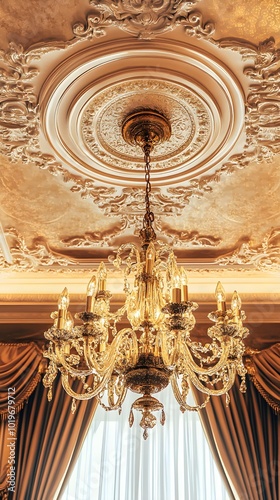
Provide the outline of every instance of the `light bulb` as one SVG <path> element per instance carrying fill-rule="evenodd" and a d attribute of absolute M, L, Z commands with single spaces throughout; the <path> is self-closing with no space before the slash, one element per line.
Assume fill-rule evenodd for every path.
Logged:
<path fill-rule="evenodd" d="M 64 288 L 64 289 L 59 298 L 58 303 L 58 309 L 57 328 L 62 330 L 65 326 L 65 322 L 67 317 L 67 309 L 69 305 L 69 294 L 67 288 Z"/>
<path fill-rule="evenodd" d="M 172 302 L 175 303 L 180 303 L 181 301 L 181 275 L 177 266 L 176 264 L 176 268 L 174 265 L 173 270 L 173 274 L 171 278 L 172 298 Z"/>
<path fill-rule="evenodd" d="M 185 269 L 186 268 L 181 267 L 180 269 L 181 273 L 181 285 L 182 297 L 182 301 L 184 302 L 188 301 L 188 280 L 187 273 Z"/>
<path fill-rule="evenodd" d="M 225 291 L 220 281 L 217 284 L 215 292 L 215 294 L 217 301 L 217 307 L 219 311 L 226 311 L 226 298 Z"/>
<path fill-rule="evenodd" d="M 74 322 L 73 317 L 71 313 L 71 312 L 68 311 L 67 314 L 65 325 L 65 331 L 66 329 L 69 333 L 71 331 L 74 325 Z"/>
<path fill-rule="evenodd" d="M 104 291 L 106 287 L 107 271 L 104 262 L 102 261 L 99 266 L 97 273 L 98 277 L 98 291 Z"/>
<path fill-rule="evenodd" d="M 231 305 L 231 309 L 233 313 L 234 316 L 238 316 L 240 315 L 241 303 L 241 299 L 237 291 L 234 291 L 233 295 L 232 296 Z"/>
<path fill-rule="evenodd" d="M 94 274 L 89 282 L 87 288 L 87 296 L 93 296 L 95 292 L 96 286 L 96 278 Z"/>
<path fill-rule="evenodd" d="M 65 287 L 60 296 L 58 302 L 58 309 L 61 310 L 67 310 L 67 309 L 69 305 L 69 296 L 68 289 Z"/>
<path fill-rule="evenodd" d="M 95 299 L 96 283 L 96 278 L 94 275 L 89 282 L 87 288 L 87 297 L 86 308 L 86 312 L 93 312 L 94 303 Z"/>

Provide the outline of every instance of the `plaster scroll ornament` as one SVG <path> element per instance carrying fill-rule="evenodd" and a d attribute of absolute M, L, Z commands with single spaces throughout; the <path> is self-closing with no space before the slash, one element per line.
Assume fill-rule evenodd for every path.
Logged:
<path fill-rule="evenodd" d="M 106 36 L 108 27 L 115 26 L 141 39 L 151 39 L 166 32 L 174 30 L 177 26 L 182 25 L 187 30 L 199 37 L 209 37 L 214 31 L 214 25 L 210 22 L 203 23 L 202 14 L 197 10 L 193 10 L 199 0 L 134 0 L 91 0 L 90 3 L 94 9 L 93 13 L 89 14 L 87 20 L 87 24 L 78 23 L 74 25 L 73 30 L 76 37 L 90 39 L 94 37 Z"/>
<path fill-rule="evenodd" d="M 24 238 L 18 232 L 15 228 L 9 228 L 4 231 L 5 238 L 9 244 L 11 259 L 11 263 L 6 261 L 4 254 L 0 253 L 0 269 L 12 271 L 29 271 L 50 269 L 52 266 L 57 267 L 56 272 L 66 268 L 70 265 L 77 265 L 78 264 L 76 260 L 60 254 L 51 249 L 46 241 L 42 238 L 34 240 L 31 245 L 27 245 Z"/>
<path fill-rule="evenodd" d="M 216 259 L 214 263 L 224 266 L 237 265 L 243 268 L 250 267 L 249 266 L 261 271 L 270 272 L 280 272 L 280 228 L 274 228 L 264 239 L 261 245 L 253 248 L 249 241 L 242 243 L 240 247 L 229 253 Z"/>

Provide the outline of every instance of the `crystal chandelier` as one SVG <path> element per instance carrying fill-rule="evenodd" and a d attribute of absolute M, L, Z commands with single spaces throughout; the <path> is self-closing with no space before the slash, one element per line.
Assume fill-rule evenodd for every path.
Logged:
<path fill-rule="evenodd" d="M 76 400 L 86 400 L 95 397 L 106 410 L 120 410 L 128 389 L 141 395 L 132 405 L 129 418 L 130 427 L 134 420 L 133 410 L 138 410 L 142 413 L 140 425 L 144 430 L 144 439 L 148 437 L 148 430 L 156 425 L 155 411 L 161 410 L 160 422 L 164 425 L 165 417 L 163 404 L 153 396 L 170 384 L 181 411 L 201 409 L 208 403 L 210 396 L 226 394 L 227 405 L 229 401 L 228 392 L 238 374 L 241 378 L 240 391 L 246 392 L 245 378 L 246 372 L 242 359 L 245 348 L 243 340 L 249 333 L 242 323 L 245 317 L 237 291 L 232 294 L 231 307 L 227 309 L 224 289 L 219 281 L 216 290 L 217 310 L 207 316 L 215 324 L 208 329 L 209 343 L 204 345 L 191 339 L 191 332 L 196 324 L 193 312 L 199 306 L 188 298 L 187 274 L 184 268 L 178 266 L 173 250 L 164 243 L 157 240 L 153 227 L 154 215 L 150 207 L 150 153 L 157 144 L 168 139 L 171 133 L 170 125 L 166 118 L 156 111 L 148 110 L 136 112 L 126 118 L 122 128 L 123 137 L 127 142 L 141 147 L 144 153 L 146 190 L 145 195 L 146 210 L 140 235 L 141 248 L 137 248 L 133 243 L 125 243 L 118 249 L 113 264 L 119 269 L 124 268 L 124 291 L 127 296 L 123 306 L 114 313 L 110 308 L 111 293 L 107 289 L 107 271 L 103 261 L 88 285 L 85 311 L 75 315 L 81 322 L 75 327 L 69 308 L 69 296 L 66 287 L 59 298 L 58 311 L 51 314 L 55 324 L 44 334 L 48 342 L 44 355 L 49 361 L 48 368 L 43 380 L 44 385 L 48 390 L 48 399 L 52 400 L 52 384 L 59 370 L 64 389 L 73 399 L 71 411 L 75 411 Z M 206 395 L 202 405 L 190 406 L 187 399 L 191 384 Z M 129 326 L 120 330 L 119 325 L 126 318 Z"/>

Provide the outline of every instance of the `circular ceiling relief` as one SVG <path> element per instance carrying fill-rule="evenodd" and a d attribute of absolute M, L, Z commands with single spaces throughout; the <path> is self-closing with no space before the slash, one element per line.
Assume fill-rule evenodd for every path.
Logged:
<path fill-rule="evenodd" d="M 209 54 L 188 45 L 169 42 L 156 42 L 153 50 L 139 41 L 118 41 L 114 47 L 107 42 L 76 53 L 62 62 L 49 77 L 42 89 L 40 97 L 44 135 L 56 156 L 67 165 L 88 177 L 120 185 L 143 182 L 143 154 L 141 149 L 126 143 L 122 136 L 122 123 L 133 111 L 152 110 L 159 112 L 169 120 L 171 127 L 171 138 L 155 148 L 152 155 L 153 177 L 157 184 L 162 185 L 193 178 L 214 167 L 230 154 L 239 138 L 244 122 L 244 104 L 242 88 L 228 68 Z"/>
<path fill-rule="evenodd" d="M 125 118 L 133 111 L 146 109 L 158 111 L 167 118 L 171 126 L 171 136 L 169 140 L 158 145 L 153 152 L 153 160 L 154 168 L 161 169 L 175 167 L 195 156 L 203 149 L 210 139 L 212 120 L 211 111 L 204 101 L 194 93 L 183 87 L 167 81 L 156 79 L 135 78 L 118 83 L 96 94 L 82 113 L 81 128 L 81 133 L 85 144 L 98 161 L 101 157 L 103 162 L 114 167 L 131 169 L 140 168 L 143 172 L 143 154 L 141 149 L 126 143 L 122 136 L 122 124 Z M 137 162 L 142 162 L 139 166 Z"/>

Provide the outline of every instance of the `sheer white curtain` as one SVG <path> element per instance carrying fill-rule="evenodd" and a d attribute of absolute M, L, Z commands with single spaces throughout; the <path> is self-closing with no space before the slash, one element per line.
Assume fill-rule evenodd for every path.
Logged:
<path fill-rule="evenodd" d="M 224 500 L 228 500 L 228 496 L 218 473 L 196 412 L 181 413 L 169 386 L 158 397 L 165 405 L 166 421 L 164 427 L 158 422 L 156 427 L 150 431 L 147 441 L 143 441 L 142 430 L 138 425 L 140 415 L 134 412 L 135 419 L 133 427 L 129 429 L 128 418 L 131 404 L 138 395 L 128 392 L 121 416 L 116 412 L 106 412 L 99 406 L 97 410 L 79 458 L 67 488 L 60 500 Z"/>

